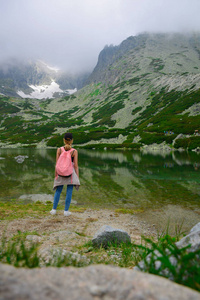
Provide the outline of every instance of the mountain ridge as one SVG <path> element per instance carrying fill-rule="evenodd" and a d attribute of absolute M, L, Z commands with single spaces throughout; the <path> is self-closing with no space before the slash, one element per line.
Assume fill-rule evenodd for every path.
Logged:
<path fill-rule="evenodd" d="M 88 73 L 84 73 L 75 75 L 70 74 L 56 68 L 50 66 L 44 62 L 40 60 L 31 60 L 24 62 L 19 62 L 15 60 L 10 63 L 5 64 L 0 66 L 0 93 L 6 96 L 18 97 L 27 98 L 31 98 L 34 91 L 35 90 L 43 91 L 54 82 L 56 83 L 55 95 L 52 89 L 52 99 L 54 96 L 58 97 L 68 95 L 70 92 L 67 90 L 73 90 L 81 88 L 86 77 L 88 77 Z"/>
<path fill-rule="evenodd" d="M 72 95 L 56 99 L 50 99 L 40 102 L 36 100 L 2 100 L 2 105 L 6 112 L 5 102 L 13 106 L 10 110 L 19 110 L 14 113 L 15 123 L 12 114 L 1 122 L 4 140 L 1 145 L 13 143 L 13 138 L 9 136 L 9 127 L 16 130 L 16 134 L 23 145 L 37 147 L 56 147 L 62 143 L 62 134 L 67 131 L 73 131 L 76 143 L 79 147 L 100 148 L 108 147 L 115 148 L 139 148 L 152 144 L 167 145 L 175 148 L 196 149 L 200 142 L 200 137 L 194 134 L 195 130 L 200 130 L 200 71 L 200 46 L 200 34 L 183 35 L 179 34 L 145 34 L 134 37 L 130 37 L 118 46 L 109 46 L 104 48 L 99 55 L 99 59 L 97 64 L 89 78 L 89 83 Z M 19 133 L 19 127 L 38 132 L 31 140 L 21 129 Z M 14 122 L 15 127 L 10 124 Z"/>
<path fill-rule="evenodd" d="M 100 78 L 98 77 L 99 73 L 103 73 L 107 68 L 110 65 L 115 61 L 120 58 L 123 57 L 124 53 L 138 46 L 142 42 L 140 41 L 144 42 L 146 35 L 142 34 L 139 38 L 131 36 L 129 37 L 125 40 L 120 43 L 120 45 L 116 46 L 111 45 L 111 46 L 106 45 L 99 55 L 97 64 L 94 69 L 93 71 L 87 80 L 87 84 L 94 82 L 100 82 L 103 78 L 103 74 L 102 74 Z"/>

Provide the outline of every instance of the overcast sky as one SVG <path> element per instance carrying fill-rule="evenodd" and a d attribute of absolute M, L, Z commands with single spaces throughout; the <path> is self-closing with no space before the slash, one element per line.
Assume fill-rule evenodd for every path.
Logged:
<path fill-rule="evenodd" d="M 22 59 L 35 58 L 41 59 L 54 66 L 74 72 L 92 70 L 97 62 L 99 52 L 103 49 L 105 45 L 118 45 L 129 36 L 138 34 L 145 31 L 152 32 L 177 32 L 200 31 L 200 0 L 0 0 L 0 63 L 8 59 L 15 57 Z"/>

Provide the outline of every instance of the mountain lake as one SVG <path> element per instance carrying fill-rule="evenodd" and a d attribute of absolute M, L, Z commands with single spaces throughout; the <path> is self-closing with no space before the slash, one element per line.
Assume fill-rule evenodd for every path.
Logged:
<path fill-rule="evenodd" d="M 147 152 L 128 150 L 130 151 L 106 150 L 101 150 L 103 151 L 79 149 L 79 167 L 81 187 L 77 192 L 74 188 L 72 199 L 72 205 L 83 207 L 89 207 L 93 209 L 104 208 L 120 212 L 129 212 L 137 215 L 138 218 L 149 224 L 159 230 L 163 230 L 169 225 L 179 231 L 181 225 L 183 229 L 188 229 L 200 221 L 200 154 L 193 152 Z M 0 151 L 0 180 L 1 184 L 0 195 L 0 201 L 9 201 L 13 199 L 25 204 L 31 201 L 52 201 L 54 193 L 53 188 L 54 172 L 56 149 L 2 149 Z M 65 190 L 62 191 L 60 205 L 64 205 L 65 194 Z"/>

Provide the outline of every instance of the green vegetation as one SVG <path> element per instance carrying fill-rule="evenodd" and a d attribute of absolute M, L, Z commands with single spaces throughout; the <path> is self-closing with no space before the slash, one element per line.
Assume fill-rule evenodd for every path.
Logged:
<path fill-rule="evenodd" d="M 42 203 L 39 201 L 35 203 L 27 203 L 21 202 L 18 200 L 11 199 L 9 202 L 0 202 L 0 219 L 2 220 L 6 220 L 11 221 L 17 219 L 22 219 L 28 216 L 29 214 L 29 217 L 34 217 L 32 218 L 38 217 L 42 217 L 46 215 L 52 208 L 52 202 L 50 201 L 46 201 L 46 203 Z M 71 210 L 75 212 L 82 212 L 87 208 L 79 207 L 72 205 Z M 61 208 L 59 205 L 58 210 L 62 210 L 63 209 L 62 205 Z"/>
<path fill-rule="evenodd" d="M 39 267 L 40 260 L 37 253 L 38 245 L 36 244 L 29 244 L 28 247 L 25 243 L 25 238 L 19 235 L 18 236 L 14 241 L 12 240 L 8 242 L 6 242 L 6 238 L 4 237 L 2 238 L 0 246 L 0 260 L 1 262 L 10 264 L 16 267 L 25 267 L 32 268 Z"/>
<path fill-rule="evenodd" d="M 147 238 L 143 237 L 141 244 L 129 243 L 120 243 L 122 244 L 112 243 L 104 248 L 103 247 L 99 248 L 94 247 L 91 241 L 88 242 L 81 246 L 78 246 L 78 250 L 81 258 L 78 259 L 74 257 L 72 252 L 63 253 L 62 249 L 58 250 L 52 249 L 52 257 L 47 263 L 43 258 L 39 256 L 38 251 L 40 243 L 26 242 L 26 235 L 37 234 L 35 233 L 22 233 L 18 230 L 18 234 L 8 241 L 5 237 L 3 237 L 0 244 L 0 262 L 7 263 L 19 267 L 25 267 L 32 268 L 44 266 L 52 266 L 57 267 L 70 266 L 81 267 L 93 264 L 110 264 L 126 268 L 131 268 L 137 265 L 145 272 L 165 277 L 175 282 L 187 286 L 200 292 L 200 249 L 193 252 L 190 251 L 190 245 L 179 249 L 176 244 L 182 233 L 178 233 L 173 237 L 168 234 L 162 234 L 158 236 L 156 240 L 153 238 Z M 141 261 L 143 261 L 143 267 L 137 264 Z"/>
<path fill-rule="evenodd" d="M 148 100 L 150 104 L 145 107 L 138 104 L 130 113 L 138 116 L 125 128 L 116 128 L 118 120 L 111 117 L 120 110 L 127 109 L 129 104 L 133 101 L 136 106 L 138 101 L 133 100 L 133 94 L 130 90 L 131 86 L 140 82 L 149 74 L 147 73 L 117 83 L 108 87 L 101 85 L 96 85 L 84 97 L 84 101 L 88 102 L 83 110 L 77 102 L 74 106 L 55 113 L 46 109 L 56 104 L 55 100 L 49 99 L 38 103 L 39 100 L 19 100 L 12 98 L 4 97 L 0 97 L 1 118 L 1 142 L 10 143 L 20 143 L 27 146 L 36 147 L 39 142 L 44 141 L 48 147 L 58 147 L 62 141 L 63 136 L 55 133 L 59 127 L 68 131 L 73 130 L 75 144 L 82 146 L 83 143 L 91 143 L 84 148 L 125 148 L 138 149 L 143 145 L 149 145 L 155 143 L 159 144 L 165 142 L 170 146 L 178 134 L 191 135 L 185 139 L 178 139 L 175 143 L 175 148 L 182 147 L 189 150 L 197 148 L 199 141 L 198 137 L 193 135 L 195 130 L 200 130 L 200 115 L 191 115 L 183 112 L 194 105 L 200 103 L 200 90 L 189 89 L 184 91 L 171 90 L 170 93 L 165 86 L 160 91 L 150 90 Z M 126 135 L 127 139 L 121 144 L 92 144 L 92 140 L 97 141 L 103 138 L 108 139 L 113 138 L 117 138 L 119 134 Z M 70 99 L 70 103 L 77 97 L 73 95 L 57 100 L 65 105 Z M 133 139 L 138 134 L 141 138 L 138 143 L 133 143 Z M 89 123 L 87 123 L 87 116 L 90 115 Z M 26 118 L 26 114 L 31 116 L 31 119 Z M 174 134 L 165 134 L 170 131 Z M 154 64 L 159 62 L 155 59 Z M 47 113 L 51 115 L 47 118 Z M 79 117 L 76 116 L 78 112 Z"/>
<path fill-rule="evenodd" d="M 182 112 L 194 104 L 200 102 L 200 90 L 192 92 L 179 92 L 173 91 L 169 92 L 165 92 L 165 89 L 162 89 L 159 94 L 155 95 L 152 99 L 151 105 L 144 110 L 141 114 L 141 118 L 146 119 L 145 122 L 141 123 L 138 127 L 139 130 L 147 130 L 146 127 L 149 123 L 153 123 L 153 126 L 148 127 L 148 131 L 164 133 L 162 132 L 166 131 L 171 131 L 177 134 L 181 133 L 186 134 L 193 134 L 195 130 L 200 127 L 200 115 L 196 116 L 188 116 L 188 114 L 181 115 Z M 158 113 L 157 113 L 159 109 L 163 109 Z"/>
<path fill-rule="evenodd" d="M 150 64 L 150 66 L 153 66 L 154 70 L 157 71 L 161 71 L 164 67 L 165 66 L 163 60 L 159 58 L 153 58 Z"/>
<path fill-rule="evenodd" d="M 11 113 L 16 113 L 20 111 L 21 110 L 17 107 L 8 102 L 8 99 L 10 98 L 6 97 L 0 97 L 0 110 L 1 114 L 8 113 L 8 114 Z"/>
<path fill-rule="evenodd" d="M 133 115 L 142 110 L 142 106 L 141 108 L 140 106 L 132 110 L 132 115 Z"/>
<path fill-rule="evenodd" d="M 0 202 L 0 219 L 3 220 L 11 220 L 23 218 L 27 216 L 27 213 L 30 217 L 34 217 L 38 216 L 39 217 L 44 215 L 49 211 L 50 211 L 52 207 L 52 203 L 49 203 L 43 204 L 39 202 L 35 203 L 31 203 L 25 204 L 15 200 L 11 200 L 10 202 Z"/>
<path fill-rule="evenodd" d="M 140 134 L 141 138 L 140 143 L 142 143 L 148 145 L 155 143 L 159 144 L 163 142 L 170 144 L 172 143 L 173 139 L 175 139 L 176 135 L 170 134 L 172 135 L 166 135 L 163 133 L 157 133 L 141 132 Z"/>
<path fill-rule="evenodd" d="M 26 109 L 32 110 L 34 108 L 32 104 L 29 102 L 27 101 L 23 103 L 21 107 L 23 108 L 21 109 L 28 110 Z"/>
<path fill-rule="evenodd" d="M 97 138 L 93 138 L 93 128 L 105 135 L 111 128 L 121 128 L 128 139 L 121 145 L 116 146 L 120 147 L 137 148 L 145 144 L 166 142 L 172 147 L 172 138 L 164 135 L 166 131 L 174 131 L 174 137 L 181 133 L 185 135 L 193 135 L 195 129 L 200 130 L 200 116 L 197 105 L 200 101 L 200 90 L 195 78 L 200 68 L 200 64 L 194 60 L 194 50 L 198 56 L 200 53 L 197 35 L 182 38 L 178 36 L 172 36 L 170 44 L 166 43 L 168 35 L 157 35 L 150 36 L 145 34 L 134 37 L 134 42 L 130 37 L 119 46 L 105 48 L 102 52 L 95 70 L 95 75 L 91 74 L 89 80 L 91 84 L 85 86 L 75 94 L 56 99 L 22 99 L 0 95 L 1 143 L 6 144 L 20 143 L 24 146 L 36 147 L 38 142 L 53 147 L 57 147 L 61 136 L 54 133 L 72 130 L 77 136 L 78 144 L 89 142 L 93 140 L 98 141 L 102 136 L 97 133 Z M 15 87 L 16 83 L 27 93 L 31 91 L 24 79 L 24 70 L 14 68 L 14 71 L 17 75 L 14 80 L 12 76 L 4 77 L 2 74 L 1 83 L 1 93 L 12 95 L 16 95 Z M 184 141 L 176 141 L 176 147 L 182 144 L 187 150 L 196 147 L 197 140 L 191 139 Z M 49 76 L 37 71 L 38 78 L 33 76 L 35 83 L 50 81 Z M 133 131 L 137 131 L 141 139 L 137 145 L 132 143 Z M 61 76 L 57 81 L 63 89 L 69 79 Z M 31 83 L 32 75 L 28 74 L 31 69 L 27 69 L 28 79 Z M 191 114 L 184 112 L 192 106 Z M 80 78 L 81 83 L 86 78 Z M 73 85 L 77 81 L 73 78 Z M 115 145 L 108 145 L 115 148 Z"/>
<path fill-rule="evenodd" d="M 126 213 L 131 214 L 136 214 L 144 212 L 144 210 L 142 209 L 129 209 L 121 208 L 119 209 L 115 209 L 116 214 L 117 213 L 119 213 L 128 214 Z"/>
<path fill-rule="evenodd" d="M 94 122 L 101 126 L 102 125 L 107 125 L 111 127 L 113 127 L 115 124 L 117 122 L 111 119 L 112 115 L 125 106 L 124 104 L 124 100 L 128 98 L 128 94 L 130 94 L 126 91 L 121 92 L 123 93 L 118 94 L 115 97 L 112 101 L 105 104 L 101 107 L 97 111 L 93 113 L 93 118 Z"/>
<path fill-rule="evenodd" d="M 0 246 L 0 261 L 4 263 L 10 264 L 16 267 L 21 267 L 34 268 L 41 267 L 47 266 L 45 267 L 51 266 L 58 267 L 67 266 L 82 267 L 86 265 L 85 261 L 72 256 L 72 254 L 70 253 L 63 254 L 61 250 L 57 251 L 48 262 L 42 259 L 38 254 L 39 243 L 35 243 L 31 242 L 27 243 L 26 236 L 32 233 L 22 233 L 18 230 L 18 235 L 13 238 L 7 242 L 5 237 L 2 238 Z"/>
<path fill-rule="evenodd" d="M 176 148 L 182 148 L 190 150 L 195 149 L 200 147 L 200 136 L 191 136 L 193 137 L 186 138 L 176 139 L 174 146 Z"/>
<path fill-rule="evenodd" d="M 104 148 L 109 149 L 122 149 L 126 147 L 122 144 L 112 144 L 104 143 L 101 143 L 97 144 L 89 144 L 83 147 L 86 149 L 106 149 Z"/>
<path fill-rule="evenodd" d="M 141 249 L 143 254 L 148 254 L 149 260 L 146 255 L 143 259 L 145 272 L 165 277 L 170 279 L 177 283 L 181 284 L 196 290 L 200 291 L 200 249 L 193 252 L 189 251 L 190 249 L 190 245 L 179 249 L 175 243 L 176 239 L 175 237 L 172 237 L 167 234 L 159 238 L 158 242 L 153 241 L 152 239 L 146 238 L 144 239 L 145 245 L 138 246 L 138 249 Z"/>
<path fill-rule="evenodd" d="M 97 128 L 89 127 L 89 132 L 83 128 L 81 128 L 77 130 L 73 130 L 74 140 L 77 145 L 82 144 L 89 142 L 93 141 L 91 140 L 97 141 L 102 138 L 104 138 L 106 139 L 118 137 L 118 136 L 121 132 L 123 135 L 124 131 L 122 130 L 106 130 L 106 128 L 99 127 Z M 48 147 L 49 146 L 60 146 L 60 143 L 62 143 L 63 135 L 57 135 L 53 137 L 47 142 Z"/>
<path fill-rule="evenodd" d="M 100 94 L 100 89 L 96 89 L 95 91 L 89 94 L 90 97 L 97 96 Z"/>

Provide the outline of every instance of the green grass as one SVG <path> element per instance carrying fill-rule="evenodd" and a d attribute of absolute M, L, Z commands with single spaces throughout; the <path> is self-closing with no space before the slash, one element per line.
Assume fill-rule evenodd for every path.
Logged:
<path fill-rule="evenodd" d="M 115 212 L 117 213 L 128 214 L 126 213 L 131 214 L 138 214 L 144 212 L 144 210 L 142 209 L 129 209 L 122 208 L 118 209 L 115 209 Z"/>
<path fill-rule="evenodd" d="M 199 291 L 200 291 L 200 249 L 193 252 L 189 252 L 190 245 L 187 246 L 180 249 L 175 244 L 176 239 L 167 234 L 159 238 L 158 242 L 154 242 L 153 240 L 148 238 L 144 238 L 145 245 L 140 245 L 136 247 L 145 253 L 145 257 L 143 259 L 144 263 L 144 267 L 140 269 L 144 271 L 156 275 L 162 276 L 170 279 L 175 282 Z M 148 255 L 149 259 L 148 260 L 146 254 Z M 171 259 L 173 258 L 174 262 Z"/>
<path fill-rule="evenodd" d="M 38 255 L 38 250 L 40 243 L 27 242 L 25 237 L 29 234 L 24 232 L 23 236 L 19 231 L 17 236 L 13 239 L 12 239 L 7 242 L 7 238 L 3 237 L 0 244 L 0 262 L 10 264 L 16 267 L 37 268 L 42 266 L 45 267 L 51 266 L 55 267 L 70 266 L 78 267 L 82 267 L 86 265 L 85 259 L 79 259 L 75 257 L 70 253 L 63 253 L 63 251 L 59 249 L 55 251 L 52 250 L 52 254 L 51 258 L 47 261 Z"/>
<path fill-rule="evenodd" d="M 179 249 L 176 245 L 177 241 L 182 235 L 179 227 L 175 236 L 170 236 L 167 232 L 159 235 L 156 239 L 143 237 L 140 244 L 136 244 L 133 242 L 123 243 L 119 244 L 115 242 L 109 244 L 105 247 L 96 248 L 93 244 L 91 240 L 80 246 L 75 246 L 74 250 L 80 254 L 79 258 L 68 252 L 63 252 L 62 249 L 52 248 L 52 254 L 48 261 L 38 255 L 38 251 L 40 243 L 26 242 L 26 236 L 32 234 L 39 234 L 36 232 L 26 232 L 22 233 L 18 231 L 18 234 L 9 240 L 3 237 L 0 243 L 0 262 L 7 263 L 19 267 L 23 267 L 32 268 L 44 266 L 52 266 L 57 267 L 70 266 L 81 267 L 93 264 L 109 264 L 125 268 L 132 268 L 142 261 L 144 262 L 142 270 L 149 273 L 168 278 L 173 281 L 191 288 L 200 291 L 200 249 L 193 252 L 189 252 L 190 246 Z M 169 258 L 174 257 L 175 263 Z M 84 233 L 76 233 L 82 236 Z"/>
<path fill-rule="evenodd" d="M 23 267 L 32 268 L 39 267 L 40 260 L 38 256 L 37 249 L 38 251 L 38 244 L 34 244 L 34 243 L 27 245 L 26 246 L 25 239 L 25 238 L 20 235 L 15 240 L 11 240 L 7 242 L 5 237 L 2 238 L 0 246 L 0 261 L 4 263 L 10 264 L 16 267 Z"/>
<path fill-rule="evenodd" d="M 17 200 L 11 200 L 8 202 L 0 202 L 0 219 L 3 220 L 13 220 L 27 218 L 27 216 L 31 218 L 32 217 L 37 217 L 39 218 L 47 215 L 52 208 L 52 202 L 50 201 L 46 201 L 46 203 L 41 203 L 43 202 L 38 201 L 35 203 L 29 203 L 25 204 L 25 202 L 21 203 Z M 72 204 L 71 210 L 75 212 L 82 212 L 87 208 L 80 207 L 73 205 Z M 57 209 L 59 210 L 63 210 L 63 207 L 59 205 Z"/>
<path fill-rule="evenodd" d="M 52 207 L 52 203 L 50 204 L 51 203 L 44 204 L 39 202 L 26 204 L 22 203 L 21 204 L 17 201 L 16 200 L 12 200 L 9 202 L 0 202 L 0 219 L 3 220 L 12 220 L 17 219 L 24 218 L 28 216 L 31 217 L 36 217 L 34 216 L 40 217 L 44 216 L 48 212 L 50 211 Z"/>
<path fill-rule="evenodd" d="M 143 271 L 170 279 L 177 283 L 184 285 L 193 289 L 200 291 L 200 249 L 189 253 L 190 245 L 180 249 L 176 246 L 176 242 L 180 236 L 180 233 L 173 237 L 167 234 L 162 234 L 156 239 L 143 237 L 140 245 L 132 243 L 118 245 L 113 243 L 105 249 L 103 248 L 98 249 L 93 247 L 91 242 L 84 245 L 88 249 L 84 251 L 91 254 L 91 260 L 95 263 L 113 264 L 120 267 L 131 268 L 137 265 L 140 261 L 144 261 L 144 266 Z M 177 264 L 174 264 L 170 258 L 173 256 Z M 158 262 L 160 262 L 160 266 L 157 267 Z M 100 258 L 104 256 L 104 261 Z M 148 260 L 146 256 L 150 257 Z"/>

